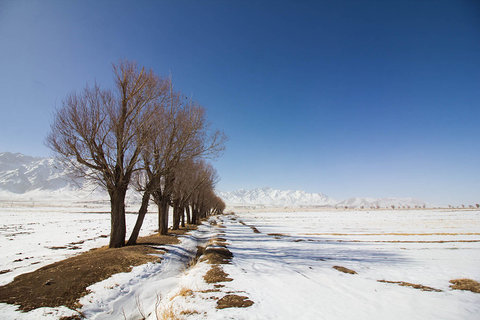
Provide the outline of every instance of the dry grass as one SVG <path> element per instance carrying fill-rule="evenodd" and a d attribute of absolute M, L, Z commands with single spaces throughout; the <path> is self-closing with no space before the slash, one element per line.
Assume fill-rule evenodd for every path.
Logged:
<path fill-rule="evenodd" d="M 351 274 L 357 274 L 357 272 L 351 269 L 345 268 L 347 267 L 339 266 L 333 266 L 333 268 L 341 272 Z"/>
<path fill-rule="evenodd" d="M 182 320 L 182 318 L 178 317 L 172 305 L 169 305 L 169 306 L 165 308 L 160 311 L 157 310 L 156 313 L 156 319 L 159 320 Z"/>
<path fill-rule="evenodd" d="M 232 308 L 232 307 L 239 308 L 243 308 L 248 307 L 254 304 L 253 301 L 249 300 L 248 297 L 244 296 L 240 296 L 231 294 L 229 294 L 224 296 L 224 297 L 217 301 L 217 309 Z"/>
<path fill-rule="evenodd" d="M 208 293 L 217 292 L 221 292 L 221 290 L 217 289 L 205 289 L 207 290 L 202 290 L 197 292 L 204 293 Z"/>
<path fill-rule="evenodd" d="M 180 296 L 183 297 L 191 296 L 193 295 L 193 291 L 190 289 L 183 287 L 182 287 L 179 292 L 170 298 L 170 301 L 174 300 L 175 298 Z"/>
<path fill-rule="evenodd" d="M 289 236 L 288 235 L 281 233 L 268 233 L 269 236 L 285 237 Z"/>
<path fill-rule="evenodd" d="M 203 278 L 208 283 L 214 283 L 231 281 L 233 280 L 232 278 L 228 278 L 228 274 L 224 272 L 222 268 L 218 265 L 212 265 L 211 269 L 205 274 Z"/>
<path fill-rule="evenodd" d="M 87 287 L 93 284 L 108 278 L 114 274 L 122 272 L 129 272 L 133 267 L 150 262 L 158 262 L 162 259 L 151 254 L 165 253 L 163 251 L 154 249 L 149 245 L 176 244 L 180 242 L 175 235 L 167 235 L 163 236 L 156 234 L 150 236 L 138 238 L 137 245 L 118 248 L 110 248 L 104 247 L 91 250 L 72 257 L 43 267 L 32 272 L 19 275 L 10 283 L 0 288 L 0 302 L 18 305 L 20 310 L 29 311 L 41 307 L 57 307 L 63 305 L 73 309 L 80 307 L 77 301 L 83 296 L 88 294 Z"/>
<path fill-rule="evenodd" d="M 282 239 L 284 237 L 288 237 L 288 235 L 281 233 L 268 233 L 269 236 L 273 236 L 276 239 Z"/>
<path fill-rule="evenodd" d="M 220 237 L 217 237 L 210 239 L 207 244 L 207 246 L 221 246 L 226 247 L 228 243 L 227 243 L 225 238 Z"/>
<path fill-rule="evenodd" d="M 210 264 L 228 264 L 230 263 L 233 256 L 233 254 L 225 247 L 207 247 L 205 250 L 201 259 L 201 261 L 205 261 L 205 260 Z"/>
<path fill-rule="evenodd" d="M 180 242 L 176 234 L 171 233 L 173 234 L 164 235 L 156 234 L 148 236 L 142 237 L 141 237 L 137 240 L 137 244 L 150 245 L 156 245 L 175 244 L 179 244 Z"/>
<path fill-rule="evenodd" d="M 248 226 L 251 228 L 254 233 L 262 233 L 254 226 L 252 225 Z"/>
<path fill-rule="evenodd" d="M 431 291 L 438 292 L 442 292 L 442 290 L 426 286 L 420 285 L 421 284 L 416 284 L 400 281 L 394 281 L 380 280 L 376 280 L 379 282 L 386 283 L 390 283 L 397 284 L 401 286 L 405 286 L 410 287 L 424 291 Z"/>
<path fill-rule="evenodd" d="M 180 227 L 180 229 L 176 230 L 169 229 L 168 232 L 169 234 L 182 235 L 192 230 L 195 230 L 199 227 L 196 225 L 188 224 L 187 223 L 185 227 Z"/>
<path fill-rule="evenodd" d="M 184 310 L 179 313 L 182 315 L 187 315 L 187 316 L 199 314 L 201 313 L 195 310 Z"/>
<path fill-rule="evenodd" d="M 453 284 L 449 286 L 452 287 L 450 288 L 457 290 L 467 290 L 476 293 L 480 293 L 480 283 L 476 281 L 471 279 L 467 279 L 463 278 L 464 279 L 456 279 L 448 281 Z"/>
<path fill-rule="evenodd" d="M 239 223 L 245 226 L 247 226 L 251 228 L 254 233 L 261 233 L 256 227 L 252 225 L 248 225 L 241 220 L 239 220 Z"/>

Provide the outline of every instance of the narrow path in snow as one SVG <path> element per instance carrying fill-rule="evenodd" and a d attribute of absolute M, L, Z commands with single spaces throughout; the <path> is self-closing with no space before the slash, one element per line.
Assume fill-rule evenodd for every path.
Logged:
<path fill-rule="evenodd" d="M 103 281 L 88 287 L 92 292 L 80 300 L 82 306 L 81 312 L 89 319 L 142 319 L 155 314 L 155 307 L 163 303 L 162 301 L 173 291 L 178 287 L 179 280 L 191 260 L 195 258 L 197 251 L 197 246 L 202 246 L 212 237 L 212 227 L 206 224 L 198 226 L 198 229 L 179 237 L 182 241 L 177 245 L 165 245 L 154 247 L 167 251 L 162 257 L 162 263 L 150 263 L 133 268 L 131 272 L 117 274 Z"/>

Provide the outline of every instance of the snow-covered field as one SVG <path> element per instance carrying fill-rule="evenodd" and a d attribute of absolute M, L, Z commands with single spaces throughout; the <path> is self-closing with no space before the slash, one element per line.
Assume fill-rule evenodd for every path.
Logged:
<path fill-rule="evenodd" d="M 161 263 L 151 263 L 133 268 L 132 272 L 115 275 L 90 287 L 92 293 L 82 299 L 82 312 L 91 319 L 141 319 L 141 312 L 149 319 L 156 319 L 155 310 L 169 310 L 186 319 L 477 319 L 480 312 L 480 294 L 449 289 L 449 279 L 468 278 L 480 281 L 480 211 L 462 211 L 406 210 L 402 211 L 350 211 L 242 213 L 214 218 L 226 228 L 206 224 L 183 238 L 181 244 L 169 247 Z M 0 275 L 1 285 L 11 281 L 14 276 L 90 248 L 107 244 L 108 238 L 98 237 L 108 233 L 109 224 L 108 215 L 89 213 L 72 213 L 57 211 L 2 208 L 0 224 L 1 270 L 10 269 L 14 270 Z M 220 289 L 204 282 L 203 277 L 210 267 L 205 261 L 186 269 L 186 264 L 195 254 L 197 247 L 218 233 L 227 240 L 228 248 L 234 255 L 232 263 L 222 266 L 233 280 Z M 7 319 L 54 318 L 59 314 L 69 314 L 65 310 L 45 308 L 22 315 L 11 306 L 0 303 L 0 314 Z M 216 300 L 231 292 L 249 297 L 255 303 L 247 308 L 216 309 Z M 437 288 L 443 292 L 428 292 L 391 283 L 381 283 L 376 280 L 401 281 Z M 155 228 L 156 215 L 147 215 L 143 234 L 151 233 Z M 359 274 L 347 274 L 334 270 L 332 266 L 341 266 L 354 270 Z M 188 295 L 178 295 L 181 289 L 193 291 Z M 129 225 L 133 225 L 134 215 L 128 215 Z M 51 249 L 51 247 L 68 247 L 64 249 Z M 72 250 L 72 245 L 80 248 Z"/>

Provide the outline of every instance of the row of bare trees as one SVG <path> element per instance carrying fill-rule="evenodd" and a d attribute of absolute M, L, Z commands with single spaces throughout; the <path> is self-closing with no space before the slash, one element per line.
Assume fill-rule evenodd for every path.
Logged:
<path fill-rule="evenodd" d="M 71 170 L 75 175 L 92 179 L 108 191 L 111 207 L 111 222 L 110 247 L 120 247 L 125 245 L 126 232 L 125 201 L 127 189 L 133 187 L 142 194 L 142 202 L 133 231 L 127 244 L 135 244 L 151 198 L 158 207 L 158 229 L 161 234 L 168 233 L 168 206 L 174 207 L 174 228 L 184 221 L 198 223 L 199 219 L 212 212 L 221 213 L 226 205 L 214 194 L 214 186 L 217 180 L 216 171 L 202 159 L 217 157 L 224 150 L 225 136 L 221 131 L 209 131 L 204 108 L 182 94 L 174 91 L 170 79 L 160 77 L 133 62 L 123 61 L 113 67 L 115 86 L 113 90 L 103 89 L 96 84 L 92 87 L 87 86 L 82 92 L 69 94 L 56 112 L 46 143 Z"/>

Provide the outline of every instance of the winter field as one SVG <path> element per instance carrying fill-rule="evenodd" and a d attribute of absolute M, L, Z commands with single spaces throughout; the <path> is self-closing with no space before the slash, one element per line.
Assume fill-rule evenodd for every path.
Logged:
<path fill-rule="evenodd" d="M 352 211 L 295 212 L 245 212 L 211 218 L 197 229 L 181 237 L 181 244 L 163 246 L 166 252 L 161 263 L 149 263 L 135 267 L 128 273 L 120 273 L 89 287 L 91 292 L 80 300 L 82 314 L 89 319 L 374 319 L 477 319 L 480 312 L 480 294 L 467 291 L 451 290 L 449 280 L 461 278 L 480 280 L 480 211 L 410 210 Z M 3 206 L 0 210 L 0 244 L 2 255 L 0 263 L 0 286 L 10 282 L 15 276 L 76 254 L 108 243 L 109 223 L 108 214 L 97 213 L 100 209 L 82 206 L 41 208 Z M 205 276 L 211 267 L 204 259 L 192 264 L 198 246 L 216 247 L 215 239 L 223 238 L 222 243 L 234 255 L 230 262 L 220 265 L 229 279 L 215 284 L 206 282 Z M 42 308 L 24 313 L 15 310 L 15 306 L 0 303 L 0 319 L 53 319 L 78 313 L 66 308 Z M 241 296 L 254 304 L 218 309 L 221 298 L 231 294 Z M 142 231 L 144 235 L 152 233 L 156 227 L 156 214 L 148 214 Z M 378 280 L 415 284 L 439 291 L 428 291 Z M 345 267 L 357 274 L 344 273 L 332 267 Z M 128 214 L 127 225 L 133 226 L 135 215 Z"/>

